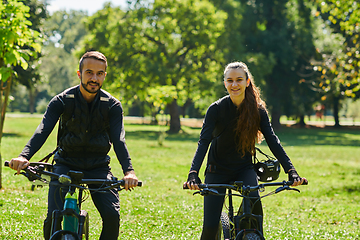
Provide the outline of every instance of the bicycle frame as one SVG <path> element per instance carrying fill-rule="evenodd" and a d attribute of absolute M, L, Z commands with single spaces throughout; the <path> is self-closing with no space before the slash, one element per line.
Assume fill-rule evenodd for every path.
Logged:
<path fill-rule="evenodd" d="M 72 208 L 66 208 L 66 199 L 64 202 L 64 206 L 63 210 L 54 210 L 52 214 L 52 223 L 50 235 L 51 236 L 50 240 L 58 238 L 56 236 L 62 233 L 60 232 L 66 232 L 70 234 L 74 235 L 74 232 L 77 235 L 78 239 L 88 239 L 88 234 L 86 231 L 86 224 L 88 224 L 88 217 L 87 213 L 81 214 L 81 210 L 82 196 L 84 189 L 78 188 L 79 193 L 76 199 L 76 203 L 78 211 Z M 70 171 L 69 174 L 72 183 L 76 184 L 80 184 L 83 174 L 80 172 Z M 76 194 L 76 187 L 70 185 L 68 189 L 67 194 L 72 194 L 70 195 Z M 76 224 L 65 224 L 65 221 L 73 222 Z M 64 224 L 63 229 L 61 229 L 61 224 L 62 220 Z"/>
<path fill-rule="evenodd" d="M 84 239 L 88 240 L 88 222 L 89 220 L 87 212 L 81 209 L 83 190 L 95 190 L 84 186 L 89 184 L 102 185 L 95 191 L 101 191 L 113 189 L 117 189 L 117 191 L 121 191 L 123 189 L 119 186 L 124 186 L 125 182 L 124 180 L 118 180 L 115 176 L 111 179 L 83 179 L 84 174 L 82 172 L 69 170 L 68 175 L 62 175 L 47 171 L 43 163 L 36 163 L 32 162 L 30 166 L 21 171 L 21 174 L 28 178 L 28 180 L 32 182 L 39 181 L 49 184 L 48 179 L 43 178 L 42 175 L 49 176 L 47 177 L 58 179 L 59 183 L 56 184 L 64 187 L 68 187 L 67 193 L 73 194 L 78 188 L 78 197 L 76 198 L 76 202 L 79 212 L 78 212 L 71 208 L 65 208 L 65 201 L 63 210 L 54 210 L 52 214 L 52 223 L 50 236 L 50 240 L 54 240 L 63 239 L 62 236 L 72 236 L 68 239 L 79 240 Z M 61 222 L 65 217 L 73 218 L 78 221 L 74 229 L 66 229 L 68 228 L 61 229 Z M 4 165 L 9 167 L 9 162 L 5 161 Z M 142 186 L 142 182 L 138 181 L 138 186 Z"/>
<path fill-rule="evenodd" d="M 245 234 L 249 232 L 254 232 L 263 238 L 263 216 L 254 214 L 250 211 L 252 210 L 250 198 L 244 196 L 241 203 L 239 207 L 236 215 L 234 215 L 234 209 L 232 197 L 233 197 L 231 189 L 227 189 L 228 193 L 227 192 L 228 200 L 228 215 L 230 222 L 230 235 L 231 239 L 242 239 Z M 255 228 L 252 228 L 252 226 L 255 222 Z"/>
<path fill-rule="evenodd" d="M 240 240 L 245 239 L 248 234 L 252 235 L 251 239 L 253 239 L 255 234 L 255 239 L 264 240 L 263 231 L 263 217 L 260 215 L 256 215 L 252 213 L 251 198 L 253 197 L 249 197 L 250 193 L 254 191 L 258 191 L 263 192 L 264 188 L 270 186 L 280 186 L 274 191 L 264 196 L 260 196 L 256 199 L 260 199 L 269 195 L 278 193 L 285 190 L 294 190 L 300 192 L 297 188 L 291 188 L 292 182 L 274 182 L 264 183 L 254 186 L 245 186 L 242 181 L 237 181 L 232 184 L 200 184 L 198 185 L 201 190 L 194 193 L 194 195 L 199 193 L 200 195 L 205 196 L 211 194 L 216 195 L 220 195 L 216 189 L 217 188 L 223 188 L 227 189 L 224 195 L 227 195 L 229 203 L 227 217 L 228 225 L 230 225 L 230 229 L 226 226 L 222 225 L 223 221 L 222 215 L 220 222 L 224 232 L 229 230 L 230 240 Z M 242 201 L 236 214 L 234 216 L 233 196 L 242 197 Z M 240 192 L 238 194 L 233 194 L 232 191 Z M 308 183 L 304 181 L 303 185 L 307 185 Z"/>

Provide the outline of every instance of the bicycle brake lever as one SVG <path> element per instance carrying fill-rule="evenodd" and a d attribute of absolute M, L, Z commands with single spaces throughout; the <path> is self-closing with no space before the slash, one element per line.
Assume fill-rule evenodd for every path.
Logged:
<path fill-rule="evenodd" d="M 27 178 L 28 178 L 29 181 L 33 181 L 39 179 L 35 176 L 37 175 L 30 174 L 27 172 L 23 171 L 19 173 L 23 175 Z M 16 176 L 16 173 L 15 174 Z"/>
<path fill-rule="evenodd" d="M 292 190 L 296 191 L 300 193 L 300 190 L 295 188 L 290 188 L 290 187 L 286 190 Z"/>
<path fill-rule="evenodd" d="M 206 196 L 211 194 L 212 195 L 217 195 L 219 194 L 217 190 L 213 189 L 205 188 L 201 190 L 194 193 L 193 194 L 193 195 L 198 194 L 203 195 L 201 196 Z"/>
<path fill-rule="evenodd" d="M 300 190 L 299 190 L 295 188 L 291 188 L 290 186 L 286 185 L 281 187 L 280 187 L 275 190 L 275 193 L 278 193 L 284 190 L 292 190 L 296 191 L 300 193 Z"/>

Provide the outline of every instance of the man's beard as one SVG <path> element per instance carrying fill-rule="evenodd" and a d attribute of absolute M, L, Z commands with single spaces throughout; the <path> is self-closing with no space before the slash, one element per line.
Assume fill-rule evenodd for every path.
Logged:
<path fill-rule="evenodd" d="M 83 87 L 86 92 L 87 90 L 87 92 L 92 94 L 95 93 L 99 92 L 102 86 L 101 86 L 97 83 L 96 83 L 99 87 L 99 89 L 95 91 L 92 91 L 87 88 L 89 82 L 85 84 L 85 82 L 84 84 L 81 78 L 81 84 Z M 94 81 L 93 83 L 95 83 Z"/>

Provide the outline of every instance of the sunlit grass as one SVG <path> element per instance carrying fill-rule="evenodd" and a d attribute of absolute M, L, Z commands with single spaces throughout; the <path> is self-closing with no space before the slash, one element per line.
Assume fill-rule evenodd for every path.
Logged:
<path fill-rule="evenodd" d="M 360 209 L 357 205 L 360 201 L 359 185 L 360 175 L 360 131 L 328 128 L 313 129 L 282 128 L 277 134 L 301 176 L 308 177 L 310 185 L 298 187 L 302 193 L 286 192 L 263 199 L 265 218 L 265 239 L 357 239 L 360 234 Z M 161 147 L 158 143 L 159 132 L 165 129 L 158 126 L 125 124 L 126 140 L 137 176 L 144 182 L 144 186 L 131 192 L 120 192 L 121 206 L 121 216 L 120 239 L 199 239 L 202 225 L 202 196 L 192 196 L 192 191 L 182 190 L 182 184 L 186 179 L 193 155 L 196 149 L 200 128 L 183 127 L 183 133 L 167 136 Z M 0 192 L 0 239 L 42 239 L 42 224 L 46 213 L 47 188 L 40 188 L 30 191 L 31 184 L 22 176 L 13 176 L 14 171 L 3 167 L 2 178 L 3 188 Z M 8 118 L 5 122 L 5 134 L 2 140 L 1 152 L 3 161 L 18 155 L 41 119 L 25 118 Z M 82 207 L 90 213 L 91 239 L 97 239 L 101 230 L 101 219 L 89 198 Z M 53 150 L 56 145 L 56 129 L 46 144 L 32 160 L 37 161 Z M 113 174 L 122 178 L 122 169 L 111 151 Z M 269 153 L 265 142 L 259 147 Z M 280 178 L 286 180 L 286 176 L 282 171 Z M 200 176 L 203 180 L 203 171 Z"/>

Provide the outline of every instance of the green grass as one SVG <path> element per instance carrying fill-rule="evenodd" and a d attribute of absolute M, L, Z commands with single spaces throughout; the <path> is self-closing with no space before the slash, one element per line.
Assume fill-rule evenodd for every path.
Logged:
<path fill-rule="evenodd" d="M 312 129 L 283 128 L 277 134 L 300 174 L 309 179 L 310 185 L 300 187 L 301 193 L 286 192 L 263 199 L 265 218 L 265 239 L 359 239 L 360 231 L 360 209 L 358 205 L 360 201 L 360 130 Z M 183 127 L 184 133 L 167 136 L 161 148 L 158 144 L 159 131 L 165 127 L 142 125 L 133 125 L 129 123 L 125 125 L 127 143 L 137 175 L 144 183 L 143 187 L 131 192 L 120 192 L 121 206 L 121 216 L 120 239 L 199 239 L 202 225 L 202 196 L 192 196 L 192 191 L 182 190 L 182 184 L 186 179 L 193 155 L 196 149 L 200 128 Z M 14 176 L 14 171 L 3 166 L 2 175 L 3 188 L 0 192 L 0 239 L 42 239 L 42 223 L 46 213 L 47 187 L 30 190 L 31 184 L 22 176 Z M 19 154 L 40 121 L 40 118 L 7 118 L 5 122 L 5 134 L 2 140 L 1 152 L 3 161 L 11 159 Z M 90 199 L 82 206 L 90 213 L 90 223 L 91 239 L 97 239 L 101 230 L 101 220 Z M 53 150 L 56 144 L 56 130 L 55 130 L 41 150 L 34 156 L 33 161 L 37 161 Z M 111 152 L 113 173 L 122 178 L 122 172 L 113 152 Z M 269 153 L 265 142 L 259 148 Z M 286 179 L 286 175 L 281 172 L 280 179 Z"/>

